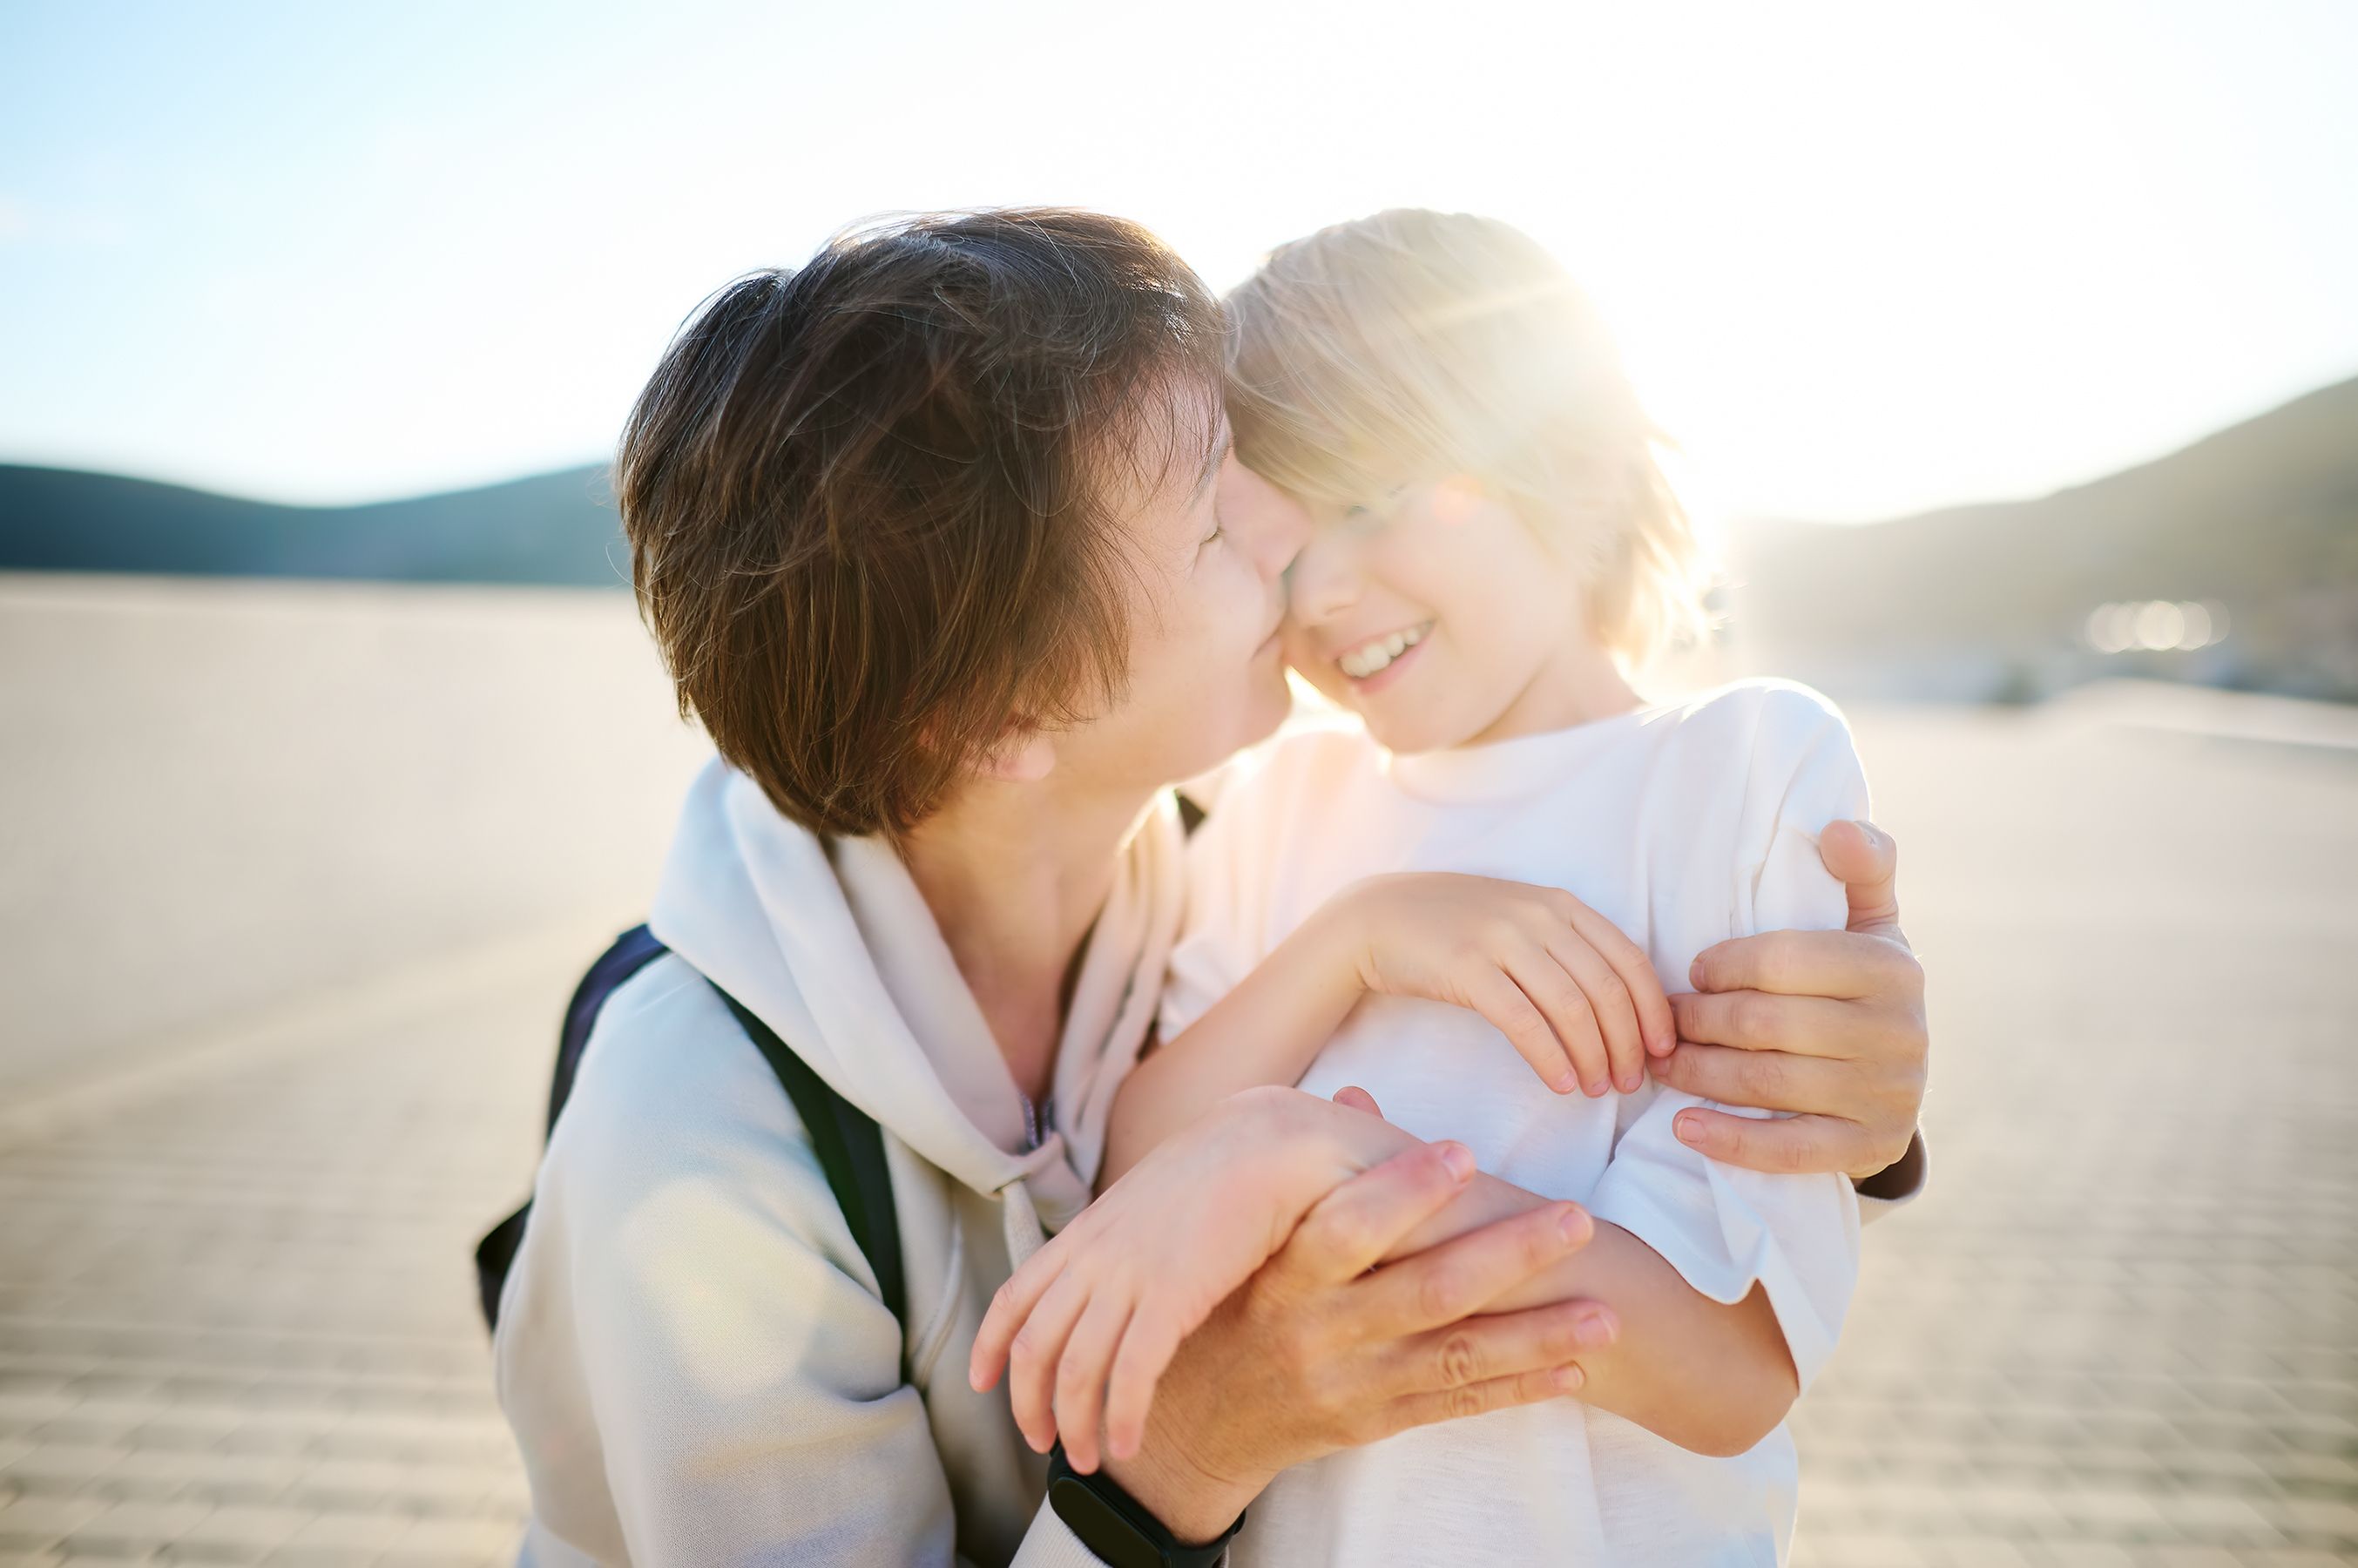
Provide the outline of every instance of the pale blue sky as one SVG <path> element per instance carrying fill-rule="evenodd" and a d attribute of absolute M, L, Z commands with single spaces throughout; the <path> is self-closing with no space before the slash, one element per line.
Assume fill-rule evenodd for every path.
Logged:
<path fill-rule="evenodd" d="M 1503 4 L 882 5 L 91 4 L 0 0 L 0 459 L 124 470 L 281 499 L 340 502 L 449 488 L 600 458 L 666 336 L 706 293 L 744 268 L 796 261 L 845 220 L 885 210 L 1034 201 L 1089 204 L 1145 220 L 1224 287 L 1275 241 L 1388 204 L 1465 207 L 1513 219 L 1552 244 L 1599 297 L 1659 417 L 1685 442 L 1703 493 L 1728 511 L 1856 518 L 2050 488 L 2106 472 L 2358 369 L 2358 7 L 2348 4 Z"/>

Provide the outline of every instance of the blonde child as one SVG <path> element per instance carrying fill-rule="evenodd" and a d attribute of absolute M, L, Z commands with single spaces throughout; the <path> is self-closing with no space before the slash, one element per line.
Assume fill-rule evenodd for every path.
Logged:
<path fill-rule="evenodd" d="M 1228 398 L 1238 457 L 1309 508 L 1314 533 L 1289 573 L 1285 650 L 1295 671 L 1356 720 L 1282 735 L 1226 784 L 1191 852 L 1188 921 L 1163 1003 L 1162 1046 L 1120 1090 L 1101 1185 L 1224 1095 L 1280 1083 L 1359 1104 L 1420 1138 L 1463 1142 L 1487 1175 L 1586 1209 L 1596 1233 L 1559 1275 L 1614 1311 L 1618 1341 L 1582 1358 L 1578 1396 L 1411 1431 L 1284 1472 L 1255 1504 L 1232 1552 L 1238 1563 L 1768 1563 L 1783 1558 L 1799 1483 L 1783 1413 L 1833 1350 L 1856 1276 L 1859 1214 L 1842 1176 L 1768 1176 L 1710 1162 L 1682 1141 L 1679 1113 L 1698 1102 L 1648 1079 L 1643 1061 L 1674 1044 L 1657 974 L 1680 988 L 1703 948 L 1763 929 L 1841 927 L 1844 891 L 1821 866 L 1817 833 L 1866 812 L 1866 787 L 1843 719 L 1823 697 L 1789 683 L 1743 682 L 1676 705 L 1644 704 L 1628 675 L 1696 614 L 1696 547 L 1654 458 L 1655 438 L 1593 313 L 1552 259 L 1509 225 L 1460 215 L 1394 211 L 1283 246 L 1228 301 L 1236 336 Z M 1028 1433 L 1052 1417 L 1079 1467 L 1094 1463 L 1101 1407 L 1112 1452 L 1135 1448 L 1152 1382 L 1181 1336 L 1284 1238 L 1307 1197 L 1267 1192 L 1238 1213 L 1159 1217 L 1125 1211 L 1119 1185 L 1011 1281 L 977 1344 L 977 1372 L 990 1374 L 1020 1325 L 1028 1349 L 1013 1395 Z"/>

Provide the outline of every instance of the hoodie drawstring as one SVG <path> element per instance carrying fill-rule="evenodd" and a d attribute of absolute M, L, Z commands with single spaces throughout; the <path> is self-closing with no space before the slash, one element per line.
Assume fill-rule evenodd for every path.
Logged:
<path fill-rule="evenodd" d="M 1092 1195 L 1071 1164 L 1068 1148 L 1061 1131 L 1050 1131 L 1042 1142 L 1017 1160 L 1014 1173 L 993 1192 L 1002 1201 L 1002 1228 L 1011 1267 L 1020 1267 L 1043 1246 L 1050 1223 L 1060 1228 L 1085 1207 Z M 1033 1182 L 1044 1181 L 1045 1186 L 1035 1192 Z"/>
<path fill-rule="evenodd" d="M 1003 1233 L 1011 1267 L 1019 1268 L 1044 1244 L 1044 1231 L 1033 1199 L 1024 1180 L 1019 1177 L 1001 1189 Z"/>

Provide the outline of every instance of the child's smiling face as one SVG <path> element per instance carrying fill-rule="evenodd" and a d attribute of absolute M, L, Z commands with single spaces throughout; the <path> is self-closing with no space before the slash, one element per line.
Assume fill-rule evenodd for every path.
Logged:
<path fill-rule="evenodd" d="M 1361 715 L 1378 742 L 1402 753 L 1435 750 L 1522 733 L 1521 716 L 1557 706 L 1550 687 L 1595 653 L 1585 628 L 1583 587 L 1571 565 L 1543 543 L 1511 507 L 1463 478 L 1404 485 L 1367 506 L 1313 503 L 1314 533 L 1287 572 L 1287 613 L 1282 631 L 1287 659 L 1322 695 Z"/>

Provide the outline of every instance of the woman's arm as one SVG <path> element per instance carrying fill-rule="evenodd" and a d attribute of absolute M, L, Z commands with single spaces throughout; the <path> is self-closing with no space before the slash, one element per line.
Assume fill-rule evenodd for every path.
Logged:
<path fill-rule="evenodd" d="M 1582 1387 L 1577 1357 L 1609 1342 L 1618 1328 L 1610 1311 L 1595 1303 L 1569 1302 L 1518 1313 L 1479 1314 L 1477 1306 L 1552 1265 L 1582 1242 L 1561 1225 L 1562 1205 L 1505 1219 L 1379 1271 L 1372 1266 L 1405 1233 L 1465 1188 L 1472 1169 L 1440 1145 L 1421 1145 L 1338 1185 L 1316 1205 L 1279 1250 L 1188 1336 L 1163 1381 L 1142 1445 L 1107 1463 L 1108 1473 L 1184 1541 L 1214 1537 L 1283 1468 L 1417 1426 L 1557 1398 Z"/>
<path fill-rule="evenodd" d="M 530 1226 L 508 1283 L 493 1351 L 498 1397 L 519 1443 L 540 1527 L 594 1560 L 668 1568 L 789 1560 L 820 1565 L 886 1562 L 950 1568 L 957 1537 L 951 1489 L 919 1390 L 903 1384 L 903 1327 L 883 1302 L 794 1109 L 710 985 L 668 959 L 611 1000 L 540 1169 Z"/>
<path fill-rule="evenodd" d="M 1061 1433 L 1076 1469 L 1094 1465 L 1101 1411 L 1111 1454 L 1125 1457 L 1145 1429 L 1158 1379 L 1182 1343 L 1229 1292 L 1282 1248 L 1298 1220 L 1343 1181 L 1422 1145 L 1412 1135 L 1363 1110 L 1285 1089 L 1260 1088 L 1232 1099 L 1152 1153 L 1022 1267 L 999 1293 L 976 1340 L 970 1376 L 985 1388 L 1006 1368 L 1017 1422 L 1040 1450 Z M 1593 1264 L 1565 1261 L 1531 1278 L 1511 1298 L 1469 1300 L 1466 1308 L 1504 1312 L 1586 1299 L 1602 1302 L 1624 1323 L 1627 1350 L 1595 1367 L 1582 1362 L 1588 1400 L 1699 1452 L 1742 1452 L 1779 1422 L 1794 1396 L 1794 1371 L 1765 1302 L 1722 1305 L 1698 1293 L 1650 1249 L 1618 1228 L 1595 1227 L 1579 1206 L 1550 1201 L 1487 1176 L 1471 1176 L 1469 1189 L 1398 1239 L 1381 1257 L 1422 1255 L 1494 1221 L 1524 1217 L 1565 1228 L 1568 1238 L 1603 1249 Z M 1471 1160 L 1460 1146 L 1441 1145 L 1470 1173 Z"/>

